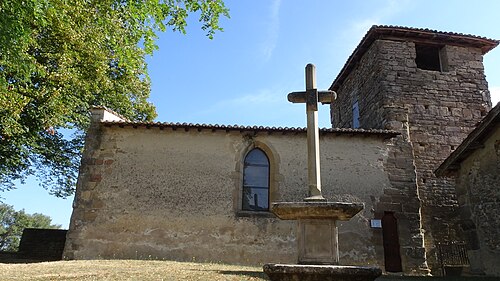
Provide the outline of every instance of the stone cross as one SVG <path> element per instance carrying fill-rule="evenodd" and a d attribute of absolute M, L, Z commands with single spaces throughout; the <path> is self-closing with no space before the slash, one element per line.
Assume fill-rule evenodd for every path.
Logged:
<path fill-rule="evenodd" d="M 320 165 L 319 146 L 318 110 L 318 102 L 325 103 L 333 102 L 336 97 L 336 93 L 333 91 L 317 91 L 315 67 L 313 64 L 308 64 L 305 69 L 306 91 L 298 92 L 293 92 L 288 94 L 288 101 L 295 103 L 306 103 L 307 123 L 307 137 L 308 159 L 308 186 L 309 190 L 308 197 L 303 200 L 307 201 L 326 201 L 321 192 Z"/>

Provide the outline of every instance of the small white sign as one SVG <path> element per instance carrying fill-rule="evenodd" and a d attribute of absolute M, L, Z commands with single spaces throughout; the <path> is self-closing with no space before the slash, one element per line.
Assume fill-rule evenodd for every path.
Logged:
<path fill-rule="evenodd" d="M 382 228 L 382 224 L 380 219 L 372 219 L 371 218 L 370 223 L 371 228 Z"/>

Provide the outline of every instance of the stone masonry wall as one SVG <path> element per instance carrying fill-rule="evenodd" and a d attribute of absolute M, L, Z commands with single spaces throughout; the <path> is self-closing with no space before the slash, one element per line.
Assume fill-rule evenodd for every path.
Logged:
<path fill-rule="evenodd" d="M 380 62 L 380 50 L 376 41 L 362 58 L 360 62 L 353 72 L 346 80 L 342 86 L 337 92 L 337 98 L 331 105 L 331 114 L 332 126 L 335 128 L 353 128 L 353 118 L 352 105 L 357 99 L 359 106 L 360 128 L 383 128 L 383 111 L 384 91 L 382 81 L 384 78 L 381 74 L 382 68 Z"/>
<path fill-rule="evenodd" d="M 108 127 L 94 123 L 88 135 L 79 177 L 73 212 L 64 255 L 70 259 L 109 258 L 148 258 L 220 262 L 256 265 L 267 262 L 296 262 L 295 222 L 280 220 L 268 213 L 262 215 L 239 211 L 241 188 L 241 163 L 246 152 L 252 147 L 260 147 L 267 153 L 273 166 L 271 178 L 271 196 L 274 201 L 302 201 L 307 195 L 306 133 L 262 133 L 203 129 L 192 129 L 152 128 L 115 125 Z M 363 264 L 384 265 L 380 250 L 382 243 L 379 230 L 369 228 L 369 219 L 374 217 L 374 210 L 390 181 L 384 167 L 387 162 L 389 141 L 381 137 L 330 133 L 321 135 L 321 167 L 324 195 L 330 200 L 345 200 L 365 203 L 365 209 L 350 221 L 339 223 L 340 259 L 342 264 Z"/>
<path fill-rule="evenodd" d="M 402 132 L 401 136 L 393 139 L 389 147 L 389 155 L 385 168 L 391 182 L 391 185 L 384 189 L 384 194 L 376 206 L 375 213 L 377 218 L 381 218 L 385 212 L 394 212 L 398 220 L 399 244 L 400 242 L 403 271 L 408 274 L 426 274 L 428 269 L 426 261 L 423 234 L 421 229 L 420 202 L 417 190 L 415 169 L 413 157 L 413 149 L 408 137 L 408 131 L 398 128 Z M 387 74 L 381 66 L 386 54 L 380 41 L 376 41 L 361 59 L 357 66 L 351 73 L 337 92 L 337 100 L 331 104 L 333 127 L 352 127 L 352 104 L 354 99 L 358 101 L 360 113 L 360 128 L 383 128 L 385 124 L 392 121 L 388 120 L 384 110 L 386 105 L 384 82 Z M 399 125 L 407 127 L 407 115 L 403 106 L 394 108 L 401 111 Z M 380 251 L 383 255 L 383 244 Z"/>
<path fill-rule="evenodd" d="M 363 92 L 365 101 L 359 102 L 361 127 L 370 128 L 385 128 L 399 130 L 406 134 L 413 153 L 405 156 L 413 157 L 416 170 L 418 193 L 421 203 L 422 225 L 425 235 L 425 243 L 427 262 L 435 274 L 439 270 L 434 244 L 440 242 L 463 240 L 458 226 L 456 213 L 457 205 L 453 179 L 437 179 L 432 172 L 462 141 L 491 106 L 490 98 L 483 70 L 481 49 L 445 45 L 441 51 L 441 59 L 446 71 L 433 71 L 418 69 L 415 62 L 416 53 L 414 42 L 377 40 L 372 45 L 348 80 L 339 91 L 339 96 L 352 92 Z M 343 100 L 340 105 L 332 104 L 332 114 L 335 118 L 336 111 L 345 112 L 352 105 Z M 371 82 L 366 82 L 368 76 L 374 78 L 376 86 L 367 87 Z"/>
<path fill-rule="evenodd" d="M 462 162 L 460 168 L 456 187 L 458 200 L 460 207 L 461 224 L 465 232 L 465 237 L 467 238 L 468 252 L 471 263 L 471 271 L 478 273 L 484 273 L 488 275 L 500 276 L 500 188 L 500 125 L 497 125 L 496 131 L 488 139 L 484 144 L 484 148 L 477 149 Z"/>

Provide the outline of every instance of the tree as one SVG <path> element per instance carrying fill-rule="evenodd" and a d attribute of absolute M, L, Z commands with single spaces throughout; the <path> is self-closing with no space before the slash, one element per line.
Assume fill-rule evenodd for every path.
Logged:
<path fill-rule="evenodd" d="M 131 120 L 148 121 L 154 119 L 156 115 L 154 106 L 147 101 L 150 91 L 149 78 L 144 56 L 149 55 L 157 48 L 154 42 L 157 37 L 156 33 L 170 27 L 185 34 L 186 20 L 189 14 L 197 13 L 203 28 L 210 39 L 219 29 L 219 18 L 223 16 L 230 17 L 222 0 L 9 0 L 0 2 L 0 191 L 12 189 L 16 180 L 24 181 L 29 175 L 35 175 L 49 192 L 59 197 L 65 197 L 73 193 L 83 144 L 83 137 L 90 120 L 89 107 L 100 105 L 111 108 Z M 63 132 L 74 132 L 71 137 L 65 137 Z"/>
<path fill-rule="evenodd" d="M 51 218 L 45 215 L 37 213 L 31 214 L 26 214 L 24 210 L 16 211 L 12 208 L 14 207 L 0 202 L 0 251 L 17 251 L 23 230 L 26 228 L 33 228 L 56 229 L 61 228 L 61 225 L 53 225 L 51 222 Z"/>

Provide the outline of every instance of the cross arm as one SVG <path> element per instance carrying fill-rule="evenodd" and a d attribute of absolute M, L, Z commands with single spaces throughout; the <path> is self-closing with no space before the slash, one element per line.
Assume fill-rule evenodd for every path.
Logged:
<path fill-rule="evenodd" d="M 322 104 L 329 103 L 333 102 L 337 97 L 336 92 L 327 90 L 329 91 L 319 91 L 318 94 L 318 101 L 322 103 Z"/>
<path fill-rule="evenodd" d="M 336 93 L 333 91 L 316 91 L 318 90 L 316 89 L 310 89 L 312 90 L 297 92 L 293 92 L 289 93 L 287 97 L 289 102 L 296 103 L 306 103 L 307 101 L 307 94 L 313 94 L 317 92 L 318 98 L 317 102 L 325 103 L 329 103 L 333 102 L 336 98 Z"/>

